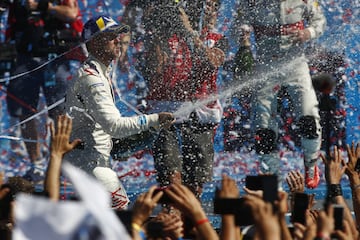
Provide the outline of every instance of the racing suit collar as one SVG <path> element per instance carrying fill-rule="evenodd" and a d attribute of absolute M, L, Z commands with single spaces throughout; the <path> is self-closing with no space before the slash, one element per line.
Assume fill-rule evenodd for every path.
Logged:
<path fill-rule="evenodd" d="M 110 67 L 111 66 L 107 66 L 99 60 L 94 56 L 90 54 L 87 61 L 91 62 L 95 61 L 94 62 L 98 64 L 101 69 L 102 73 L 106 76 L 108 76 L 105 74 L 109 72 L 108 71 Z"/>

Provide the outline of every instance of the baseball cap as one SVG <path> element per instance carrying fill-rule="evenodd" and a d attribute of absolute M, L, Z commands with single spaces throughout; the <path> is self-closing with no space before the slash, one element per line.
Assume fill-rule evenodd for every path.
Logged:
<path fill-rule="evenodd" d="M 126 33 L 130 31 L 130 27 L 127 25 L 117 23 L 117 22 L 110 17 L 108 16 L 100 16 L 92 18 L 85 23 L 82 33 L 82 38 L 84 42 L 88 41 L 89 40 L 93 37 L 101 33 L 106 32 L 118 34 L 122 33 Z"/>

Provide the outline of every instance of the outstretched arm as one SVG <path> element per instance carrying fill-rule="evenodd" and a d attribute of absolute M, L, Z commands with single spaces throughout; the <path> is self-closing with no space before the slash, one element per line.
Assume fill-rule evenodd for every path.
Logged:
<path fill-rule="evenodd" d="M 161 191 L 155 194 L 154 193 L 156 186 L 151 186 L 148 191 L 139 195 L 135 202 L 133 207 L 132 210 L 132 226 L 133 240 L 142 239 L 142 234 L 144 234 L 143 227 L 144 223 L 147 221 L 157 204 L 159 200 L 163 194 Z"/>
<path fill-rule="evenodd" d="M 59 189 L 60 187 L 60 176 L 62 159 L 64 154 L 72 150 L 76 145 L 80 143 L 80 139 L 77 139 L 70 143 L 69 140 L 72 129 L 72 119 L 64 115 L 60 115 L 57 120 L 57 127 L 56 131 L 53 123 L 50 124 L 51 137 L 50 158 L 46 174 L 44 186 L 44 190 L 49 194 L 50 199 L 56 201 L 59 199 L 60 193 Z"/>
<path fill-rule="evenodd" d="M 78 15 L 79 11 L 77 0 L 70 0 L 66 1 L 66 4 L 61 5 L 57 5 L 52 3 L 47 0 L 42 0 L 38 1 L 32 0 L 27 0 L 27 6 L 29 10 L 38 10 L 46 12 L 67 23 L 75 21 Z"/>
<path fill-rule="evenodd" d="M 244 196 L 245 202 L 250 208 L 253 215 L 257 233 L 260 239 L 269 240 L 281 240 L 281 231 L 279 223 L 277 214 L 274 213 L 272 204 L 266 202 L 257 196 L 251 195 Z"/>
<path fill-rule="evenodd" d="M 341 204 L 344 208 L 344 219 L 348 221 L 351 229 L 355 237 L 357 234 L 357 232 L 351 212 L 342 194 L 341 184 L 340 184 L 342 176 L 343 176 L 347 167 L 341 155 L 341 150 L 335 146 L 330 158 L 326 158 L 321 155 L 321 157 L 325 165 L 326 173 L 326 178 L 328 185 L 328 198 L 334 202 L 332 203 Z"/>
<path fill-rule="evenodd" d="M 287 201 L 288 197 L 287 193 L 282 191 L 279 191 L 278 194 L 279 198 L 278 202 L 276 202 L 278 218 L 280 228 L 281 238 L 282 239 L 292 239 L 291 234 L 288 227 L 286 220 L 286 216 L 285 216 L 288 210 L 288 205 Z"/>
<path fill-rule="evenodd" d="M 216 232 L 209 221 L 206 214 L 199 201 L 196 197 L 186 186 L 180 184 L 174 183 L 164 191 L 174 202 L 174 206 L 191 219 L 193 222 L 199 235 L 200 239 L 215 240 L 219 239 L 219 238 Z"/>
<path fill-rule="evenodd" d="M 241 232 L 240 227 L 235 225 L 235 215 L 233 214 L 225 214 L 220 217 L 222 217 L 221 236 L 220 236 L 222 240 L 233 239 L 233 240 L 237 240 L 241 239 Z M 239 198 L 240 194 L 239 195 L 239 190 L 235 181 L 235 180 L 224 174 L 222 177 L 222 186 L 219 192 L 218 193 L 218 197 L 223 198 Z"/>
<path fill-rule="evenodd" d="M 346 173 L 349 178 L 350 184 L 352 191 L 353 207 L 355 214 L 357 226 L 360 226 L 360 178 L 358 170 L 355 168 L 359 160 L 360 162 L 360 143 L 356 143 L 356 147 L 354 142 L 352 142 L 351 148 L 348 144 L 347 146 L 348 160 L 347 166 Z"/>
<path fill-rule="evenodd" d="M 191 35 L 193 39 L 194 45 L 197 51 L 199 52 L 203 52 L 205 57 L 212 66 L 216 68 L 220 66 L 224 63 L 225 59 L 225 54 L 223 50 L 218 47 L 212 47 L 212 48 L 205 46 L 199 35 L 194 31 L 190 23 L 189 18 L 185 12 L 183 8 L 179 8 L 180 14 L 180 16 L 186 29 Z"/>

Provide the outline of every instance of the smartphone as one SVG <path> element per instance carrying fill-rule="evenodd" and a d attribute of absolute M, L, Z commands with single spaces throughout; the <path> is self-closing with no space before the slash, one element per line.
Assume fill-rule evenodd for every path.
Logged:
<path fill-rule="evenodd" d="M 335 228 L 335 230 L 343 230 L 343 221 L 344 207 L 341 205 L 337 204 L 333 204 L 333 213 Z"/>
<path fill-rule="evenodd" d="M 165 191 L 164 190 L 169 186 L 162 186 L 164 187 L 159 187 L 154 190 L 153 196 L 157 194 L 157 193 L 161 191 L 162 193 L 163 191 L 163 194 L 159 200 L 158 203 L 161 204 L 169 204 L 173 202 L 171 198 L 167 195 Z"/>
<path fill-rule="evenodd" d="M 274 203 L 278 198 L 278 186 L 277 175 L 248 175 L 245 180 L 245 184 L 248 189 L 253 190 L 262 190 L 263 192 L 263 199 L 268 202 Z"/>
<path fill-rule="evenodd" d="M 237 214 L 238 210 L 243 204 L 244 200 L 241 198 L 217 198 L 217 196 L 214 200 L 214 213 L 217 214 Z"/>
<path fill-rule="evenodd" d="M 254 224 L 251 208 L 244 203 L 245 202 L 243 198 L 215 198 L 214 201 L 214 213 L 223 215 L 226 214 L 231 214 L 235 215 L 235 225 L 238 226 L 245 226 Z"/>
<path fill-rule="evenodd" d="M 263 189 L 262 185 L 262 181 L 261 176 L 255 175 L 247 175 L 245 181 L 245 185 L 248 189 L 253 190 L 261 190 Z"/>
<path fill-rule="evenodd" d="M 276 200 L 278 200 L 278 180 L 277 175 L 263 175 L 261 176 L 262 180 L 263 192 L 263 197 L 264 201 L 272 203 L 275 203 Z"/>
<path fill-rule="evenodd" d="M 306 224 L 306 211 L 308 208 L 309 202 L 309 198 L 307 194 L 303 193 L 294 193 L 294 203 L 292 211 L 291 219 L 293 223 L 298 222 L 296 223 L 300 223 L 304 225 Z"/>

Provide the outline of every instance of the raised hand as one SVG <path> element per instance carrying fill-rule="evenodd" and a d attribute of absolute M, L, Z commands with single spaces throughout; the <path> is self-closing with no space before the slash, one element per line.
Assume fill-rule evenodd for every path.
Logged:
<path fill-rule="evenodd" d="M 304 192 L 305 188 L 304 176 L 298 171 L 290 171 L 287 176 L 286 179 L 286 181 L 288 185 L 291 192 Z"/>
<path fill-rule="evenodd" d="M 345 165 L 347 166 L 346 170 L 346 174 L 348 175 L 350 181 L 353 185 L 357 185 L 360 184 L 360 179 L 359 170 L 356 169 L 357 165 L 357 162 L 360 161 L 360 143 L 358 143 L 357 142 L 356 147 L 354 142 L 352 142 L 351 147 L 348 145 L 347 144 L 348 163 Z"/>
<path fill-rule="evenodd" d="M 329 158 L 324 157 L 326 156 L 320 155 L 323 162 L 325 166 L 326 179 L 329 185 L 330 184 L 339 184 L 343 175 L 344 174 L 347 167 L 341 155 L 341 150 L 336 147 L 338 146 L 334 146 L 334 149 Z"/>
<path fill-rule="evenodd" d="M 136 200 L 132 209 L 133 213 L 132 218 L 132 222 L 140 226 L 142 226 L 144 222 L 148 219 L 151 214 L 156 206 L 159 200 L 164 193 L 160 191 L 155 194 L 154 193 L 154 192 L 157 187 L 158 186 L 151 186 L 147 192 L 140 194 Z"/>
<path fill-rule="evenodd" d="M 51 138 L 51 154 L 57 154 L 61 156 L 75 148 L 81 141 L 80 139 L 76 139 L 72 142 L 69 142 L 70 137 L 72 129 L 72 119 L 69 117 L 65 115 L 60 115 L 57 120 L 57 129 L 56 131 L 53 123 L 50 124 Z"/>
<path fill-rule="evenodd" d="M 237 198 L 240 196 L 238 187 L 237 186 L 236 181 L 231 178 L 225 174 L 223 174 L 222 177 L 222 186 L 217 193 L 219 198 Z"/>

